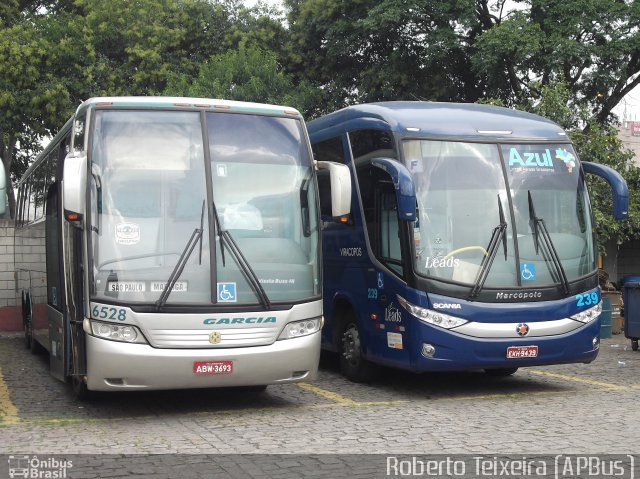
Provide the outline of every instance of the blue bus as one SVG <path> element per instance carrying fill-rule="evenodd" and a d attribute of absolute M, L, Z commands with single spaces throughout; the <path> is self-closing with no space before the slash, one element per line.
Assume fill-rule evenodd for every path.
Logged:
<path fill-rule="evenodd" d="M 322 348 L 339 353 L 342 374 L 354 381 L 368 381 L 382 365 L 418 372 L 482 369 L 497 377 L 513 374 L 519 367 L 594 361 L 599 349 L 601 294 L 598 284 L 594 223 L 584 173 L 593 173 L 605 179 L 612 188 L 615 219 L 627 217 L 628 193 L 624 179 L 614 170 L 599 164 L 579 161 L 568 136 L 557 124 L 536 115 L 487 105 L 415 102 L 386 102 L 351 106 L 308 123 L 308 128 L 316 160 L 347 164 L 353 174 L 351 215 L 335 218 L 330 216 L 330 179 L 319 176 L 323 230 L 325 324 L 322 333 Z"/>

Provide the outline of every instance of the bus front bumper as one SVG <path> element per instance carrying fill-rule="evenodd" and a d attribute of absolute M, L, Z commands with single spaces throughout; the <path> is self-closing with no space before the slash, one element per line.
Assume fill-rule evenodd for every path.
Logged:
<path fill-rule="evenodd" d="M 112 341 L 86 335 L 87 358 L 87 388 L 95 391 L 180 389 L 249 386 L 275 384 L 313 380 L 317 374 L 320 351 L 320 331 L 306 336 L 277 341 L 270 345 L 228 349 L 158 349 L 145 344 L 135 344 Z M 196 373 L 198 363 L 224 362 L 232 365 L 232 373 Z"/>
<path fill-rule="evenodd" d="M 421 334 L 416 335 L 411 344 L 412 365 L 411 369 L 416 372 L 486 369 L 504 369 L 566 363 L 589 363 L 596 359 L 599 349 L 600 320 L 596 320 L 570 332 L 561 335 L 515 338 L 500 338 L 492 339 L 472 337 L 426 325 L 421 325 Z M 532 346 L 536 351 L 536 357 L 507 358 L 508 348 L 527 348 Z M 428 346 L 433 348 L 433 354 L 430 358 L 424 353 L 432 351 Z"/>

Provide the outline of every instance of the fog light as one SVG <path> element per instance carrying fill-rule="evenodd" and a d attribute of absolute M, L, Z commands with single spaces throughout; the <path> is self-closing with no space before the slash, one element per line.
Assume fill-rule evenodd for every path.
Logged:
<path fill-rule="evenodd" d="M 593 345 L 593 349 L 599 349 L 600 340 L 599 336 L 595 336 L 592 341 Z"/>
<path fill-rule="evenodd" d="M 422 351 L 422 355 L 427 358 L 432 358 L 435 354 L 436 349 L 433 345 L 425 343 L 423 343 Z"/>

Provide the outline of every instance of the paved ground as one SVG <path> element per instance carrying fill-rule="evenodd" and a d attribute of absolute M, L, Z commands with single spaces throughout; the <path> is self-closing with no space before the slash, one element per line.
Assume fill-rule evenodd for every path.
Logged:
<path fill-rule="evenodd" d="M 640 352 L 631 351 L 630 342 L 620 335 L 602 341 L 600 357 L 591 365 L 570 365 L 522 369 L 510 378 L 491 378 L 482 373 L 416 375 L 387 370 L 374 385 L 353 384 L 339 376 L 334 358 L 323 358 L 319 379 L 311 384 L 271 386 L 264 392 L 209 390 L 104 394 L 88 404 L 74 399 L 70 387 L 48 376 L 47 356 L 31 356 L 18 336 L 5 333 L 0 338 L 0 454 L 213 454 L 279 453 L 294 454 L 476 454 L 640 454 Z M 325 457 L 324 461 L 307 467 L 317 471 L 332 470 L 331 458 Z"/>

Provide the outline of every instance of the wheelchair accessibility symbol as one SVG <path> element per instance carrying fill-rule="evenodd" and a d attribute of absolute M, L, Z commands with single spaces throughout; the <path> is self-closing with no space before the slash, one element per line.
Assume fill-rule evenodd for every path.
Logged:
<path fill-rule="evenodd" d="M 236 291 L 236 282 L 229 282 L 227 283 L 217 283 L 217 296 L 218 302 L 237 302 Z"/>
<path fill-rule="evenodd" d="M 535 265 L 534 263 L 520 263 L 520 273 L 522 281 L 532 281 L 536 280 L 536 276 Z"/>

